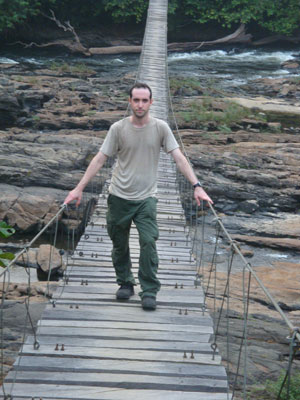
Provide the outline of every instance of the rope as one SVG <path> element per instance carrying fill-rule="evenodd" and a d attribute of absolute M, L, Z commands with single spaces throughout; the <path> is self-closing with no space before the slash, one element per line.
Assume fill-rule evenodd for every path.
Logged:
<path fill-rule="evenodd" d="M 217 347 L 216 344 L 225 297 L 227 297 L 227 308 L 229 311 L 230 285 L 230 277 L 232 270 L 233 255 L 236 254 L 243 264 L 243 297 L 244 307 L 243 316 L 244 320 L 243 337 L 240 347 L 236 376 L 234 381 L 232 398 L 233 398 L 237 382 L 238 375 L 241 364 L 241 359 L 242 349 L 244 346 L 243 381 L 243 395 L 245 400 L 247 397 L 246 391 L 247 383 L 247 360 L 248 356 L 247 339 L 247 324 L 249 309 L 250 285 L 252 275 L 259 286 L 274 308 L 280 315 L 290 331 L 294 332 L 293 337 L 300 343 L 300 333 L 293 325 L 284 313 L 277 302 L 265 286 L 251 266 L 247 261 L 236 244 L 231 237 L 223 224 L 222 220 L 217 214 L 212 204 L 208 204 L 211 212 L 217 222 L 219 228 L 216 232 L 216 244 L 212 256 L 211 265 L 208 274 L 207 286 L 204 290 L 204 296 L 203 313 L 206 308 L 206 303 L 213 272 L 215 272 L 214 285 L 214 300 L 213 309 L 214 317 L 216 314 L 216 255 L 219 238 L 221 232 L 228 241 L 230 245 L 231 253 L 232 257 L 229 265 L 226 285 L 224 290 L 222 303 L 218 318 L 214 318 L 215 322 L 215 330 L 211 346 L 213 350 L 213 358 Z M 202 212 L 202 230 L 200 235 L 201 239 L 201 246 L 200 255 L 196 254 L 197 261 L 196 282 L 198 282 L 199 276 L 203 277 L 204 273 L 199 272 L 204 269 L 203 263 L 205 227 L 204 229 L 205 219 Z M 169 104 L 175 131 L 183 153 L 186 157 L 192 166 L 186 151 L 184 145 L 177 123 L 173 107 L 170 89 L 170 85 L 168 85 Z M 189 227 L 192 228 L 192 205 L 185 200 L 187 179 L 186 181 L 183 176 L 178 182 L 184 209 L 191 208 L 190 215 Z M 197 240 L 198 236 L 198 223 L 195 223 L 195 232 L 193 232 L 193 241 Z M 229 355 L 229 326 L 227 317 L 227 352 Z M 248 288 L 245 287 L 245 277 L 246 271 L 249 272 Z M 288 388 L 290 380 L 290 369 L 289 367 L 287 372 L 288 380 Z M 196 220 L 198 217 L 198 209 L 196 205 Z M 290 360 L 289 366 L 292 364 Z"/>
<path fill-rule="evenodd" d="M 0 276 L 2 279 L 2 293 L 0 319 L 1 327 L 4 327 L 4 306 L 8 287 L 9 289 L 10 281 L 11 269 L 16 261 L 22 258 L 23 260 L 23 267 L 27 274 L 28 278 L 28 287 L 27 296 L 24 301 L 25 311 L 25 314 L 21 341 L 24 346 L 28 325 L 33 335 L 33 347 L 37 350 L 40 346 L 40 345 L 31 314 L 30 299 L 31 299 L 32 291 L 31 270 L 29 262 L 29 249 L 51 225 L 55 222 L 55 227 L 53 235 L 53 245 L 50 249 L 47 282 L 47 289 L 44 293 L 44 296 L 50 298 L 50 282 L 52 269 L 52 263 L 54 247 L 57 245 L 59 215 L 68 210 L 67 205 L 63 205 L 59 210 L 35 237 L 19 251 L 6 268 L 1 271 Z M 9 390 L 10 394 L 7 393 L 5 381 L 2 386 L 2 390 L 4 398 L 13 398 L 12 395 L 16 381 L 22 357 L 22 353 L 20 353 L 17 362 L 14 366 L 12 382 Z M 0 333 L 1 349 L 1 375 L 4 380 L 4 347 L 4 333 L 2 328 Z M 88 217 L 91 210 L 92 202 L 88 203 L 87 211 L 84 216 L 83 225 L 87 224 Z M 67 229 L 67 245 L 68 249 L 67 254 L 67 261 L 69 257 L 70 233 L 69 234 L 70 229 Z M 75 231 L 73 228 L 72 240 L 73 250 L 75 249 Z M 79 228 L 80 222 L 80 217 L 78 209 L 76 214 L 77 220 L 77 225 Z M 70 225 L 69 213 L 67 213 L 68 219 L 68 225 Z M 63 289 L 67 280 L 63 280 Z M 84 207 L 85 198 L 83 201 L 81 207 Z M 40 328 L 42 324 L 42 320 L 40 321 Z"/>
<path fill-rule="evenodd" d="M 296 328 L 294 332 L 292 333 L 292 337 L 290 341 L 289 350 L 289 359 L 286 373 L 284 379 L 283 379 L 281 387 L 276 400 L 280 400 L 282 392 L 285 386 L 285 385 L 287 381 L 287 395 L 286 400 L 290 400 L 290 394 L 291 374 L 292 364 L 295 358 L 295 356 L 300 344 L 297 338 L 297 333 L 299 333 L 299 328 Z"/>

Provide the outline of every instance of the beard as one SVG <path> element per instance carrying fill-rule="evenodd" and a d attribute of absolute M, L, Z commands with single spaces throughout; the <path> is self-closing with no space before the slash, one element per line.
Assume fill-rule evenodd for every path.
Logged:
<path fill-rule="evenodd" d="M 132 111 L 135 116 L 136 117 L 140 119 L 144 117 L 148 112 L 150 110 L 133 110 L 132 108 Z"/>

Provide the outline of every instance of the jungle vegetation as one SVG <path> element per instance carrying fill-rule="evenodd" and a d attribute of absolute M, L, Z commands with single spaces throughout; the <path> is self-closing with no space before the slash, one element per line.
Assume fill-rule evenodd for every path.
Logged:
<path fill-rule="evenodd" d="M 300 20 L 300 0 L 177 0 L 169 0 L 169 15 L 173 25 L 182 26 L 190 22 L 201 24 L 212 22 L 230 29 L 233 25 L 254 23 L 258 26 L 272 33 L 286 35 L 291 35 L 298 29 Z M 29 23 L 35 23 L 42 19 L 42 14 L 49 14 L 49 9 L 53 10 L 58 19 L 71 21 L 74 27 L 85 27 L 101 23 L 142 23 L 145 19 L 149 0 L 0 0 L 0 32 L 17 29 Z"/>

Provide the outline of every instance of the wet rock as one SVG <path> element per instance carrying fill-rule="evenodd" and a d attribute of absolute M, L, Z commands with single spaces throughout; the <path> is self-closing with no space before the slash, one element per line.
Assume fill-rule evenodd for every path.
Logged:
<path fill-rule="evenodd" d="M 288 69 L 296 69 L 300 67 L 300 64 L 294 60 L 288 60 L 284 62 L 281 65 L 281 67 Z"/>

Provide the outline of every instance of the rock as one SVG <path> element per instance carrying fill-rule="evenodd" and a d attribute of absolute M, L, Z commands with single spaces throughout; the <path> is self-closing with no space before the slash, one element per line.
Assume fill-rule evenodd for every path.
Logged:
<path fill-rule="evenodd" d="M 254 255 L 254 251 L 250 250 L 243 250 L 245 249 L 241 250 L 242 255 L 247 258 L 252 258 Z"/>
<path fill-rule="evenodd" d="M 29 293 L 31 297 L 33 297 L 32 301 L 37 302 L 46 301 L 46 299 L 52 297 L 53 293 L 57 286 L 57 284 L 52 282 L 31 282 L 31 285 L 29 287 L 28 283 L 11 283 L 6 287 L 5 294 L 5 299 L 9 300 L 11 301 L 5 303 L 7 307 L 14 307 L 14 304 L 18 304 L 16 302 L 12 302 L 12 300 L 23 301 L 25 297 L 28 297 Z"/>
<path fill-rule="evenodd" d="M 37 268 L 38 267 L 37 262 L 37 250 L 35 249 L 30 248 L 25 254 L 24 257 L 20 257 L 16 262 L 16 264 L 24 267 L 35 268 Z"/>
<path fill-rule="evenodd" d="M 229 99 L 246 108 L 260 110 L 264 112 L 269 112 L 287 114 L 291 114 L 299 117 L 300 113 L 299 104 L 284 104 L 278 99 L 268 99 L 263 97 L 259 97 L 252 99 L 240 98 L 234 97 Z M 281 86 L 280 89 L 281 91 Z"/>
<path fill-rule="evenodd" d="M 274 248 L 283 249 L 288 249 L 294 251 L 300 251 L 300 239 L 282 238 L 276 238 L 263 236 L 263 237 L 258 236 L 236 235 L 233 234 L 232 237 L 236 240 L 257 246 Z"/>
<path fill-rule="evenodd" d="M 268 129 L 269 127 L 272 132 L 280 132 L 282 128 L 282 124 L 279 122 L 269 122 L 268 125 Z"/>
<path fill-rule="evenodd" d="M 58 269 L 63 267 L 64 265 L 62 258 L 58 250 L 54 247 L 50 245 L 44 244 L 46 245 L 40 245 L 39 249 L 37 253 L 37 258 L 36 258 L 38 266 L 43 270 L 41 271 L 47 272 L 50 270 L 54 272 Z"/>
<path fill-rule="evenodd" d="M 239 124 L 243 126 L 243 127 L 252 128 L 257 128 L 259 133 L 260 128 L 261 129 L 263 129 L 268 127 L 268 123 L 262 121 L 246 118 L 245 118 L 241 120 Z"/>
<path fill-rule="evenodd" d="M 58 199 L 64 197 L 64 193 L 46 188 L 34 188 L 36 187 L 22 189 L 18 187 L 4 184 L 0 184 L 0 219 L 5 220 L 16 229 L 29 232 L 39 227 L 42 227 L 49 218 L 55 215 L 59 209 L 59 203 Z"/>
<path fill-rule="evenodd" d="M 252 214 L 253 213 L 257 210 L 258 210 L 259 206 L 257 201 L 255 200 L 246 200 L 238 204 L 238 210 L 244 212 L 248 214 Z"/>
<path fill-rule="evenodd" d="M 281 371 L 288 366 L 289 342 L 287 338 L 290 329 L 282 320 L 279 315 L 258 285 L 254 277 L 252 277 L 248 313 L 249 317 L 247 321 L 247 382 L 249 386 L 253 384 L 262 383 L 267 379 L 277 379 Z M 243 272 L 231 273 L 230 282 L 230 297 L 228 301 L 225 288 L 227 283 L 227 272 L 218 272 L 215 281 L 208 286 L 207 303 L 216 321 L 218 321 L 216 335 L 218 347 L 229 370 L 230 379 L 234 379 L 244 333 L 244 310 L 243 281 L 245 277 Z M 259 278 L 277 301 L 285 307 L 287 317 L 291 318 L 288 310 L 295 309 L 294 305 L 299 304 L 299 284 L 295 280 L 295 273 L 300 265 L 295 263 L 278 262 L 271 266 L 258 266 L 254 268 Z M 210 266 L 205 266 L 204 271 L 204 282 L 208 282 L 210 278 Z M 243 372 L 243 366 L 237 379 L 237 389 L 242 388 Z M 218 313 L 224 300 L 230 308 L 223 309 L 220 320 Z M 299 362 L 295 360 L 294 368 L 299 369 Z M 295 326 L 299 326 L 300 314 L 295 322 Z M 215 293 L 213 287 L 217 288 Z"/>
<path fill-rule="evenodd" d="M 300 67 L 300 64 L 294 60 L 288 60 L 284 62 L 281 65 L 281 67 L 288 69 L 296 69 Z"/>
<path fill-rule="evenodd" d="M 13 90 L 9 88 L 4 88 L 6 89 L 0 87 L 0 129 L 6 128 L 14 125 L 17 120 L 22 114 L 22 107 L 19 105 L 17 97 L 13 91 Z"/>

